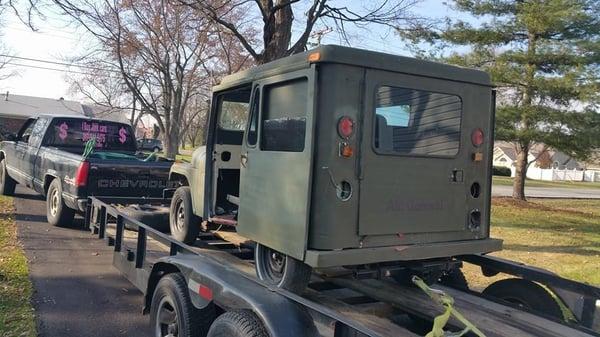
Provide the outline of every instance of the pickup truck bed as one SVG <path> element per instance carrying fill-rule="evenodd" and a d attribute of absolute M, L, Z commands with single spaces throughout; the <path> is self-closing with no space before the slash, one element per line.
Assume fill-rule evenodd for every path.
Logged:
<path fill-rule="evenodd" d="M 269 287 L 256 278 L 253 263 L 252 245 L 241 238 L 230 239 L 231 233 L 204 232 L 192 247 L 176 241 L 169 236 L 125 216 L 110 204 L 136 203 L 135 199 L 92 198 L 88 214 L 100 212 L 95 222 L 88 215 L 85 222 L 114 248 L 114 265 L 134 284 L 146 294 L 146 308 L 150 305 L 154 284 L 166 271 L 183 273 L 191 290 L 198 284 L 210 289 L 211 301 L 224 311 L 251 309 L 262 319 L 271 337 L 318 336 L 356 336 L 409 337 L 425 335 L 406 317 L 415 316 L 430 320 L 442 312 L 442 308 L 417 288 L 405 286 L 382 279 L 357 279 L 344 270 L 314 274 L 307 290 L 300 296 L 278 288 Z M 477 293 L 436 285 L 436 289 L 442 290 L 454 298 L 455 307 L 487 336 L 498 337 L 530 336 L 553 337 L 565 336 L 574 337 L 599 336 L 592 329 L 592 322 L 571 324 L 486 299 Z M 464 257 L 464 261 L 538 281 L 545 280 L 548 286 L 575 292 L 594 302 L 600 297 L 600 289 L 561 278 L 545 271 L 496 258 L 477 255 Z M 451 319 L 447 327 L 459 332 L 463 327 L 458 321 Z M 137 232 L 124 230 L 124 224 L 137 227 Z M 587 313 L 594 320 L 594 309 Z M 223 237 L 241 244 L 236 244 L 223 240 Z M 294 330 L 298 325 L 303 326 L 300 330 Z"/>

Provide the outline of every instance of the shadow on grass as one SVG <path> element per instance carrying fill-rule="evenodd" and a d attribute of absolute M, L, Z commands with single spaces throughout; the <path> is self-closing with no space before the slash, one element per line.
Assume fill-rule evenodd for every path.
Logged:
<path fill-rule="evenodd" d="M 588 247 L 598 248 L 597 250 L 593 249 L 585 248 L 574 246 L 563 245 L 553 246 L 535 246 L 520 244 L 504 244 L 503 249 L 505 250 L 525 252 L 555 253 L 564 254 L 569 254 L 585 256 L 600 256 L 600 244 L 589 243 Z"/>

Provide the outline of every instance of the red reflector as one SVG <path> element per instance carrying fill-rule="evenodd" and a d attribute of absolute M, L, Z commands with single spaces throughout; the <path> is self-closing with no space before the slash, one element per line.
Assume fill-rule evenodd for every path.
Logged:
<path fill-rule="evenodd" d="M 471 138 L 473 145 L 478 147 L 479 146 L 483 144 L 484 140 L 484 134 L 482 130 L 480 129 L 475 129 L 472 133 Z"/>
<path fill-rule="evenodd" d="M 83 161 L 78 168 L 76 172 L 75 179 L 75 184 L 77 187 L 81 187 L 86 185 L 88 177 L 90 164 L 86 161 Z"/>
<path fill-rule="evenodd" d="M 338 123 L 338 134 L 343 138 L 348 138 L 353 134 L 354 130 L 354 121 L 349 117 L 345 116 L 341 118 L 340 119 Z"/>
<path fill-rule="evenodd" d="M 200 284 L 198 292 L 201 297 L 209 301 L 211 301 L 213 298 L 213 293 L 211 289 L 206 286 Z"/>

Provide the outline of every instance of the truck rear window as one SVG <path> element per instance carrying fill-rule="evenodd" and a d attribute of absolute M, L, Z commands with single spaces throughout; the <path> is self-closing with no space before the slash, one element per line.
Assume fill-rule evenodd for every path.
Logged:
<path fill-rule="evenodd" d="M 451 157 L 456 155 L 459 151 L 461 126 L 462 102 L 459 96 L 448 94 L 390 86 L 380 86 L 377 90 L 375 100 L 375 115 L 374 148 L 377 153 L 424 156 L 442 156 Z"/>
<path fill-rule="evenodd" d="M 64 147 L 71 148 L 83 148 L 90 139 L 95 138 L 96 142 L 96 149 L 119 151 L 136 151 L 135 137 L 132 133 L 132 128 L 128 125 L 114 122 L 93 120 L 59 118 L 52 120 L 52 123 L 48 129 L 44 142 L 46 146 Z"/>

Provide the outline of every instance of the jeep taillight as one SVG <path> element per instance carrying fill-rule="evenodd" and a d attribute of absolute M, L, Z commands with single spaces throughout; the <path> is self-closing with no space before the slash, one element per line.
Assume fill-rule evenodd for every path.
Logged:
<path fill-rule="evenodd" d="M 86 185 L 88 177 L 90 165 L 90 163 L 86 161 L 82 161 L 76 172 L 75 179 L 75 185 L 78 187 L 82 187 Z"/>
<path fill-rule="evenodd" d="M 478 128 L 473 131 L 471 135 L 472 144 L 477 147 L 481 146 L 483 144 L 484 140 L 484 134 L 482 130 Z"/>
<path fill-rule="evenodd" d="M 350 137 L 354 132 L 354 122 L 350 117 L 346 116 L 345 116 L 341 118 L 340 118 L 337 125 L 338 133 L 341 137 L 346 139 Z"/>

